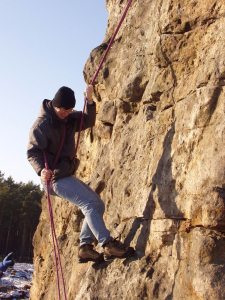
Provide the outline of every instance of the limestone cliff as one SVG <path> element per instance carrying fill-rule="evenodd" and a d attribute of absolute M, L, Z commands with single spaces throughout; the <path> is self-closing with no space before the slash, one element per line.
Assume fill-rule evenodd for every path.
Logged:
<path fill-rule="evenodd" d="M 95 85 L 95 100 L 97 104 L 98 115 L 95 127 L 83 132 L 78 157 L 80 161 L 76 176 L 87 182 L 102 197 L 106 206 L 105 221 L 112 234 L 120 237 L 122 241 L 136 248 L 137 254 L 132 258 L 124 261 L 115 260 L 111 263 L 78 265 L 77 260 L 77 249 L 83 216 L 79 209 L 59 198 L 52 198 L 55 219 L 68 296 L 68 300 L 139 299 L 225 299 L 225 103 L 225 0 L 134 0 L 105 62 Z M 31 296 L 32 300 L 50 300 L 57 299 L 55 271 L 46 201 L 44 197 L 42 215 L 34 239 L 35 251 L 34 255 L 35 269 Z M 106 7 L 109 12 L 107 31 L 103 44 L 92 51 L 84 69 L 85 80 L 89 83 L 95 71 L 127 3 L 125 0 L 106 0 Z"/>

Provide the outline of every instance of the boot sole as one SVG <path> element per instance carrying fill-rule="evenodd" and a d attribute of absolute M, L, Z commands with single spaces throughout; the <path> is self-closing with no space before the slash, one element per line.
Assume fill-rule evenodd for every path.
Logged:
<path fill-rule="evenodd" d="M 78 257 L 78 263 L 86 263 L 90 261 L 97 263 L 100 263 L 104 261 L 104 259 L 103 252 L 99 257 L 98 259 L 86 258 L 84 258 Z"/>
<path fill-rule="evenodd" d="M 122 259 L 127 258 L 129 258 L 135 254 L 135 250 L 134 249 L 130 247 L 130 249 L 129 247 L 126 253 L 125 253 L 121 256 L 112 255 L 110 256 L 106 254 L 104 254 L 104 260 L 106 261 L 110 261 L 115 259 L 116 258 Z"/>

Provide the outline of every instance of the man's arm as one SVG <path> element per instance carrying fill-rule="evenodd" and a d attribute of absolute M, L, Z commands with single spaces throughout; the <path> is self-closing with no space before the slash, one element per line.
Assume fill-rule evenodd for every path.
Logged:
<path fill-rule="evenodd" d="M 94 86 L 91 85 L 87 86 L 87 87 L 84 94 L 85 94 L 85 95 L 87 99 L 87 103 L 90 105 L 94 104 L 93 103 L 93 87 Z"/>
<path fill-rule="evenodd" d="M 28 160 L 31 164 L 34 169 L 39 176 L 41 175 L 41 172 L 45 167 L 43 154 L 43 150 L 46 149 L 47 145 L 47 135 L 41 130 L 40 126 L 37 126 L 30 129 L 29 140 L 27 150 L 27 156 Z"/>
<path fill-rule="evenodd" d="M 96 116 L 96 105 L 94 101 L 91 105 L 87 103 L 86 108 L 84 115 L 82 127 L 82 130 L 84 130 L 91 127 L 95 126 Z"/>
<path fill-rule="evenodd" d="M 86 128 L 92 127 L 95 125 L 96 117 L 96 105 L 94 101 L 93 103 L 93 87 L 92 85 L 88 85 L 85 92 L 86 99 L 87 97 L 87 103 L 85 112 L 83 120 L 82 129 L 83 130 L 88 129 Z"/>
<path fill-rule="evenodd" d="M 86 88 L 86 90 L 84 94 L 87 98 L 86 106 L 84 115 L 83 120 L 82 126 L 82 130 L 92 127 L 95 125 L 96 117 L 96 105 L 94 101 L 93 103 L 93 87 L 94 86 L 90 85 Z M 74 122 L 77 121 L 76 130 L 77 131 L 79 130 L 81 121 L 82 113 L 81 111 L 77 111 L 68 116 L 69 117 L 70 121 Z"/>

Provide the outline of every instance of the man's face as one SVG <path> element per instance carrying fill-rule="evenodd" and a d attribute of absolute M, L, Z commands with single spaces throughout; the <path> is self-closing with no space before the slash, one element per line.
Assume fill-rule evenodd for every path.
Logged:
<path fill-rule="evenodd" d="M 54 109 L 57 115 L 60 119 L 65 119 L 73 110 L 73 108 L 67 109 L 62 108 L 54 107 Z"/>

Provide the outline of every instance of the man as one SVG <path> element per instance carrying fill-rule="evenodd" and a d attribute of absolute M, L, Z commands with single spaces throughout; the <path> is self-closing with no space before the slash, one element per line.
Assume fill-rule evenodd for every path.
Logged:
<path fill-rule="evenodd" d="M 32 127 L 30 132 L 27 153 L 28 159 L 38 175 L 41 176 L 41 180 L 46 191 L 46 180 L 52 180 L 52 186 L 53 190 L 49 188 L 51 195 L 56 195 L 71 202 L 79 207 L 82 211 L 85 217 L 80 236 L 80 244 L 78 256 L 78 262 L 82 263 L 90 261 L 99 262 L 116 258 L 126 258 L 131 256 L 134 252 L 133 247 L 127 247 L 118 241 L 112 238 L 109 231 L 106 227 L 103 220 L 103 216 L 105 209 L 104 203 L 100 198 L 90 187 L 80 180 L 73 176 L 75 171 L 75 163 L 74 159 L 75 153 L 75 132 L 79 131 L 82 113 L 73 111 L 76 102 L 73 90 L 67 87 L 61 87 L 56 94 L 53 100 L 44 100 L 40 109 L 38 118 Z M 82 130 L 94 126 L 96 117 L 96 106 L 92 99 L 93 91 L 93 86 L 89 85 L 85 91 L 87 99 L 86 112 L 83 119 Z M 64 125 L 66 130 L 65 139 L 59 157 L 58 161 L 52 173 L 51 169 L 62 140 Z M 98 240 L 99 244 L 104 247 L 104 255 L 94 250 L 93 246 L 94 238 Z M 45 169 L 43 150 L 46 156 L 49 168 Z"/>
<path fill-rule="evenodd" d="M 0 279 L 1 279 L 3 275 L 3 271 L 4 273 L 7 269 L 9 267 L 13 266 L 15 263 L 13 257 L 13 252 L 9 253 L 4 259 L 3 262 L 0 263 Z"/>

